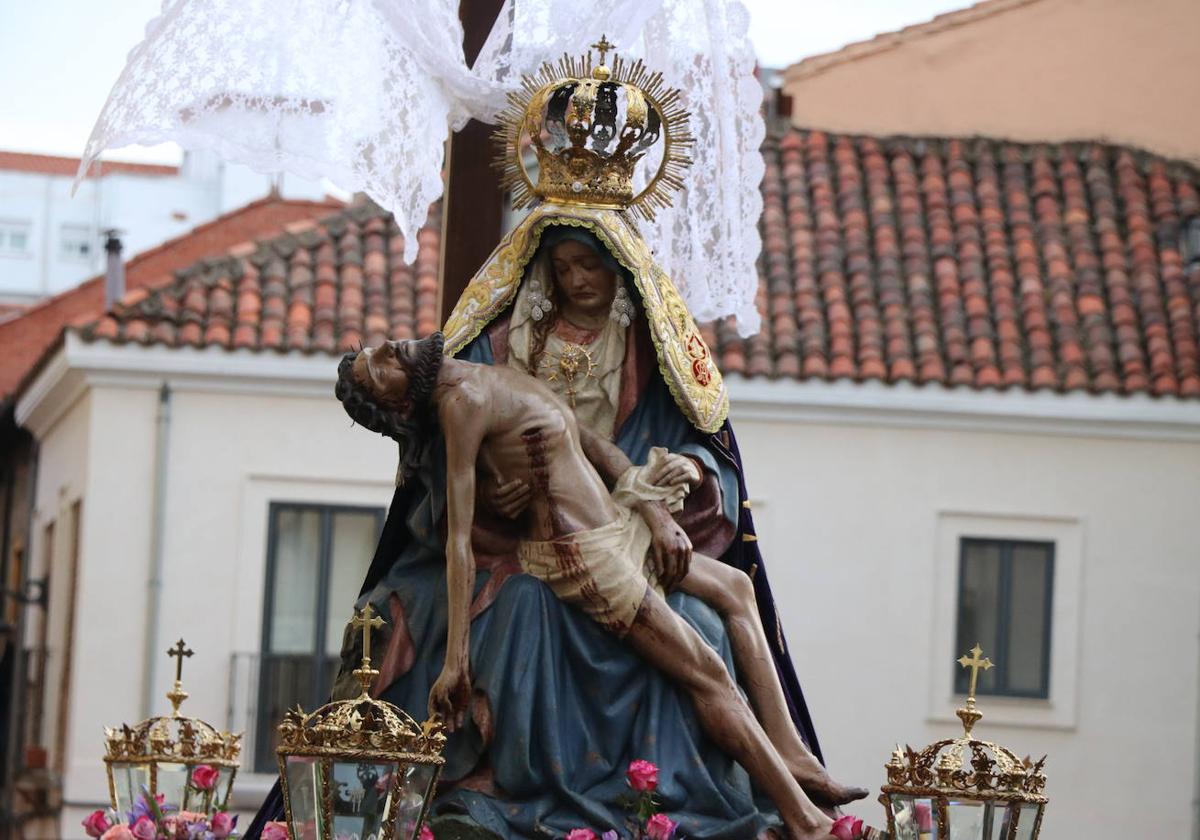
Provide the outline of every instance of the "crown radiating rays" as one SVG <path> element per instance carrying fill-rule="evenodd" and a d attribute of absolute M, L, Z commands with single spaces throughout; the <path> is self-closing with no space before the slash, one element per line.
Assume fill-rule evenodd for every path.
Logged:
<path fill-rule="evenodd" d="M 501 169 L 503 186 L 511 190 L 513 207 L 526 208 L 542 200 L 619 209 L 630 208 L 649 221 L 659 209 L 670 206 L 670 193 L 684 186 L 683 174 L 692 161 L 690 150 L 695 141 L 689 130 L 689 114 L 682 102 L 680 91 L 666 85 L 660 72 L 650 72 L 640 59 L 631 63 L 615 56 L 611 66 L 593 65 L 591 52 L 579 57 L 565 55 L 556 63 L 544 63 L 538 72 L 523 77 L 521 89 L 508 95 L 508 107 L 500 116 L 494 138 L 498 147 L 497 167 Z M 662 144 L 662 161 L 645 188 L 634 194 L 633 173 L 638 162 L 658 143 Z M 537 183 L 530 176 L 521 154 L 523 137 L 528 137 L 538 159 Z M 547 147 L 545 133 L 555 147 Z"/>

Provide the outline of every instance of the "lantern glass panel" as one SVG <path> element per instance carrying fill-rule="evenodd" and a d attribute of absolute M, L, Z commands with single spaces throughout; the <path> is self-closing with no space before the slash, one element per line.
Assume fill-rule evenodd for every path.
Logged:
<path fill-rule="evenodd" d="M 993 824 L 991 803 L 968 800 L 949 800 L 948 807 L 949 840 L 993 840 Z"/>
<path fill-rule="evenodd" d="M 213 810 L 226 810 L 228 806 L 228 801 L 231 790 L 236 768 L 221 766 L 219 770 L 218 780 L 215 786 L 215 792 L 213 802 Z"/>
<path fill-rule="evenodd" d="M 1034 836 L 1034 830 L 1037 820 L 1038 812 L 1041 807 L 1039 804 L 1031 803 L 1020 805 L 1020 815 L 1014 840 L 1033 840 Z M 1019 807 L 1014 804 L 1013 808 Z M 999 840 L 1006 840 L 1006 838 L 1002 838 Z"/>
<path fill-rule="evenodd" d="M 132 810 L 134 801 L 144 788 L 148 790 L 150 786 L 149 764 L 140 764 L 120 762 L 114 762 L 110 765 L 113 778 L 113 785 L 116 796 L 115 808 L 120 815 L 125 816 Z"/>
<path fill-rule="evenodd" d="M 175 809 L 194 810 L 200 810 L 192 806 L 193 792 L 189 786 L 190 768 L 187 764 L 159 762 L 157 766 L 156 779 L 156 793 L 164 795 L 164 805 Z"/>
<path fill-rule="evenodd" d="M 927 798 L 914 798 L 910 796 L 894 795 L 890 797 L 896 833 L 894 840 L 938 840 L 937 825 L 932 801 Z"/>
<path fill-rule="evenodd" d="M 431 796 L 435 770 L 433 765 L 414 764 L 402 767 L 395 812 L 395 840 L 411 840 L 418 835 L 425 806 Z"/>
<path fill-rule="evenodd" d="M 318 824 L 318 817 L 320 812 L 318 794 L 321 789 L 320 780 L 320 762 L 314 758 L 298 756 L 288 756 L 286 760 L 287 790 L 291 821 L 289 828 L 289 835 L 292 840 L 316 840 L 321 836 Z"/>
<path fill-rule="evenodd" d="M 392 787 L 392 774 L 398 769 L 395 763 L 345 762 L 334 762 L 332 766 L 333 807 L 331 816 L 334 837 L 379 838 L 387 815 Z"/>

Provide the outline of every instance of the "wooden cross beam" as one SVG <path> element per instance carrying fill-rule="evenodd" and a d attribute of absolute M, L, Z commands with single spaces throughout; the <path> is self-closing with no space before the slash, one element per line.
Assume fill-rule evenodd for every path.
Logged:
<path fill-rule="evenodd" d="M 499 173 L 492 165 L 494 155 L 490 126 L 472 119 L 463 129 L 453 135 L 449 144 L 446 183 L 442 205 L 442 230 L 438 304 L 440 323 L 445 322 L 474 273 L 479 269 L 498 243 L 502 230 L 504 208 Z M 503 6 L 503 0 L 465 0 L 460 5 L 459 15 L 464 29 L 464 55 L 469 65 L 475 62 Z"/>

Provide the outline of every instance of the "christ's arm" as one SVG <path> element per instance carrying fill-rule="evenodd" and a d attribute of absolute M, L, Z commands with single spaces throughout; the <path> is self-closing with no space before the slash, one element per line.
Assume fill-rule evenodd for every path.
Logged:
<path fill-rule="evenodd" d="M 670 590 L 685 577 L 690 567 L 692 548 L 690 540 L 674 519 L 662 501 L 643 500 L 637 503 L 637 509 L 650 528 L 653 538 L 651 547 L 658 576 L 664 588 Z M 609 487 L 614 486 L 622 474 L 633 465 L 626 454 L 613 443 L 583 424 L 578 424 L 580 445 L 585 455 Z"/>
<path fill-rule="evenodd" d="M 445 397 L 439 405 L 439 420 L 445 437 L 447 460 L 447 520 L 448 528 L 446 548 L 447 569 L 448 621 L 447 647 L 444 667 L 430 693 L 429 710 L 443 719 L 450 732 L 464 725 L 471 692 L 469 657 L 469 609 L 474 586 L 475 563 L 471 541 L 476 489 L 476 464 L 485 431 L 488 413 L 470 387 L 464 383 Z"/>

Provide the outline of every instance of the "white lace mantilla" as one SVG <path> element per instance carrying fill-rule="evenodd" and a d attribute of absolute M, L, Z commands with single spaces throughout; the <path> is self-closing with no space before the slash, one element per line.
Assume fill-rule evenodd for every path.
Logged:
<path fill-rule="evenodd" d="M 362 191 L 393 213 L 405 239 L 404 259 L 412 262 L 417 252 L 416 232 L 441 193 L 445 138 L 471 118 L 492 123 L 522 75 L 565 53 L 579 54 L 603 32 L 628 57 L 642 57 L 685 95 L 697 141 L 683 194 L 643 230 L 660 263 L 676 282 L 698 321 L 736 314 L 740 333 L 750 335 L 760 327 L 755 298 L 760 237 L 763 119 L 747 12 L 738 0 L 611 0 L 602 4 L 581 4 L 574 0 L 507 0 L 473 69 L 465 65 L 457 0 L 165 0 L 161 13 L 147 25 L 145 39 L 134 48 L 99 117 L 84 152 L 81 173 L 107 148 L 173 141 L 188 149 L 207 150 L 265 173 L 286 171 L 311 179 L 325 177 L 347 191 Z"/>

